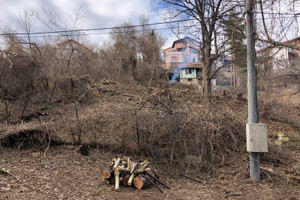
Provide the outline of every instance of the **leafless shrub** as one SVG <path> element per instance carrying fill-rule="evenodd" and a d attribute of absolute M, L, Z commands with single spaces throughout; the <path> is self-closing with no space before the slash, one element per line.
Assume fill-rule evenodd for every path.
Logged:
<path fill-rule="evenodd" d="M 150 93 L 146 93 L 144 97 L 139 100 L 137 108 L 124 104 L 118 104 L 118 105 L 106 103 L 101 109 L 90 113 L 82 114 L 90 116 L 82 120 L 83 142 L 92 144 L 95 143 L 100 146 L 122 153 L 139 153 L 151 157 L 154 161 L 163 162 L 169 165 L 176 165 L 183 169 L 189 170 L 192 169 L 210 171 L 215 167 L 226 165 L 229 157 L 239 157 L 245 148 L 245 139 L 244 116 L 237 116 L 228 105 L 221 109 L 216 102 L 210 105 L 190 103 L 176 100 L 179 97 L 174 98 L 172 91 L 167 89 Z"/>

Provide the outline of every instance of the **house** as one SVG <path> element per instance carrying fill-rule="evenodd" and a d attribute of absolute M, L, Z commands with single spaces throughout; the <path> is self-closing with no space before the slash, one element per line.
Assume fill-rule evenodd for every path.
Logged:
<path fill-rule="evenodd" d="M 168 72 L 170 81 L 175 82 L 177 81 L 186 84 L 191 84 L 197 86 L 201 85 L 202 75 L 202 68 L 200 53 L 199 54 L 200 49 L 199 47 L 201 43 L 198 41 L 189 37 L 184 37 L 184 38 L 177 40 L 173 42 L 172 46 L 164 50 L 164 59 L 165 63 L 161 66 Z"/>
<path fill-rule="evenodd" d="M 288 45 L 286 46 L 270 46 L 262 49 L 257 52 L 257 60 L 258 76 L 259 90 L 269 90 L 273 89 L 276 90 L 280 90 L 280 88 L 293 87 L 299 88 L 300 75 L 300 50 L 290 48 L 289 46 L 296 47 L 300 48 L 300 37 L 292 39 L 281 43 Z"/>
<path fill-rule="evenodd" d="M 299 67 L 300 55 L 300 51 L 287 47 L 277 46 L 274 47 L 267 47 L 262 49 L 258 51 L 259 62 L 261 66 L 264 70 L 271 70 L 274 72 L 278 72 L 283 70 L 287 71 L 286 70 Z M 300 47 L 300 37 L 298 37 L 284 42 L 282 43 L 286 44 L 293 45 L 297 47 Z"/>
<path fill-rule="evenodd" d="M 201 42 L 198 41 L 189 37 L 184 37 L 184 38 L 174 41 L 171 47 L 164 50 L 164 59 L 165 63 L 162 66 L 167 72 L 169 76 L 169 80 L 172 82 L 180 82 L 186 84 L 193 85 L 200 88 L 202 84 L 202 75 L 203 65 L 201 61 L 200 48 Z M 221 55 L 213 64 L 212 68 L 213 67 L 212 71 L 214 71 L 221 67 L 221 68 L 225 70 L 218 70 L 219 72 L 215 74 L 214 78 L 211 81 L 213 90 L 219 81 L 216 80 L 221 78 L 219 77 L 224 75 L 220 72 L 226 71 L 231 68 L 231 61 L 225 55 Z M 215 56 L 213 53 L 211 56 Z"/>

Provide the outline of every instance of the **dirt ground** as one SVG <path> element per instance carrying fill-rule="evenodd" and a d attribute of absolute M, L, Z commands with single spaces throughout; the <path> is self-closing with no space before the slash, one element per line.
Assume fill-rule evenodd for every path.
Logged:
<path fill-rule="evenodd" d="M 258 183 L 253 183 L 249 177 L 248 164 L 248 156 L 246 151 L 240 152 L 240 156 L 234 157 L 220 167 L 216 167 L 214 174 L 208 174 L 204 172 L 195 174 L 191 171 L 183 173 L 202 181 L 200 183 L 182 176 L 168 165 L 153 162 L 150 166 L 171 189 L 162 188 L 164 193 L 160 193 L 154 186 L 140 191 L 136 189 L 121 186 L 120 191 L 115 191 L 113 185 L 106 185 L 101 181 L 101 172 L 106 169 L 112 159 L 123 154 L 108 146 L 102 145 L 110 142 L 112 146 L 122 141 L 113 141 L 117 136 L 117 129 L 113 127 L 119 125 L 116 116 L 123 120 L 121 126 L 126 126 L 128 119 L 122 117 L 122 112 L 131 113 L 134 107 L 141 106 L 147 107 L 152 106 L 163 108 L 167 106 L 160 97 L 161 95 L 168 96 L 164 90 L 156 89 L 149 91 L 140 87 L 133 88 L 113 85 L 97 85 L 95 97 L 99 98 L 94 103 L 78 105 L 82 131 L 85 136 L 82 141 L 88 143 L 92 141 L 102 144 L 91 148 L 89 157 L 78 153 L 79 146 L 72 145 L 74 139 L 72 133 L 77 130 L 77 120 L 75 116 L 74 103 L 64 104 L 57 100 L 57 104 L 47 111 L 47 115 L 25 122 L 14 123 L 7 125 L 3 120 L 0 124 L 0 139 L 10 134 L 41 130 L 50 132 L 60 137 L 61 144 L 55 144 L 48 146 L 30 145 L 26 148 L 10 147 L 0 147 L 0 199 L 98 199 L 102 200 L 127 199 L 141 199 L 145 200 L 160 199 L 184 200 L 189 199 L 280 199 L 296 200 L 300 198 L 300 190 L 299 183 L 291 178 L 300 175 L 300 152 L 299 137 L 300 118 L 298 106 L 287 108 L 283 106 L 279 107 L 268 104 L 261 106 L 263 121 L 268 124 L 269 144 L 273 146 L 279 132 L 289 133 L 290 138 L 294 144 L 290 146 L 274 147 L 278 150 L 262 156 L 261 166 L 275 172 L 275 174 L 262 171 L 262 180 Z M 213 101 L 220 111 L 223 107 L 236 114 L 242 122 L 246 121 L 246 101 L 240 102 L 233 98 L 214 97 Z M 199 93 L 194 93 L 187 90 L 175 90 L 170 90 L 174 99 L 175 105 L 184 102 L 191 104 L 200 109 L 202 105 L 199 99 Z M 34 111 L 38 108 L 29 106 L 28 111 Z M 281 117 L 290 115 L 292 121 L 286 121 L 287 117 Z M 16 111 L 22 107 L 12 106 Z M 128 152 L 130 156 L 137 157 L 132 152 Z M 273 115 L 275 109 L 278 116 Z M 236 156 L 237 152 L 231 156 Z"/>
<path fill-rule="evenodd" d="M 115 191 L 113 185 L 107 185 L 102 182 L 101 177 L 101 173 L 111 161 L 108 159 L 116 155 L 101 149 L 92 149 L 89 156 L 83 156 L 76 152 L 77 147 L 70 146 L 51 147 L 47 152 L 35 151 L 31 149 L 25 150 L 9 150 L 1 151 L 1 155 L 0 164 L 2 168 L 9 169 L 10 176 L 0 175 L 0 189 L 1 199 L 106 199 L 174 199 L 178 200 L 193 199 L 286 199 L 294 200 L 299 199 L 300 195 L 299 184 L 291 181 L 276 178 L 272 179 L 264 177 L 260 183 L 253 183 L 247 175 L 243 174 L 235 176 L 236 170 L 233 166 L 226 168 L 215 177 L 210 178 L 200 179 L 202 183 L 195 182 L 184 177 L 172 178 L 161 171 L 158 171 L 162 180 L 164 180 L 172 189 L 164 189 L 163 195 L 154 187 L 139 191 L 133 188 L 121 187 L 120 191 Z"/>

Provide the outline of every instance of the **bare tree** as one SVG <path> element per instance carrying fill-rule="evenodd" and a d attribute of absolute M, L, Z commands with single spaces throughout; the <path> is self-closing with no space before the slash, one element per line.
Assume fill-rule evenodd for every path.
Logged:
<path fill-rule="evenodd" d="M 298 63 L 300 60 L 300 41 L 298 37 L 299 25 L 298 21 L 299 13 L 299 2 L 294 0 L 284 1 L 280 0 L 270 1 L 272 0 L 263 1 L 259 0 L 256 5 L 257 31 L 256 36 L 257 44 L 263 47 L 258 53 L 260 83 L 267 86 L 267 88 L 270 92 L 272 84 L 280 84 L 286 86 L 287 82 L 298 82 L 299 88 L 300 90 L 300 68 Z"/>
<path fill-rule="evenodd" d="M 200 52 L 201 58 L 203 65 L 203 72 L 202 93 L 209 101 L 211 94 L 211 80 L 219 69 L 213 69 L 214 63 L 224 51 L 226 41 L 219 43 L 219 39 L 221 35 L 220 31 L 222 28 L 221 21 L 224 21 L 223 17 L 236 8 L 238 4 L 228 0 L 161 0 L 164 7 L 170 10 L 173 17 L 181 17 L 185 19 L 194 20 L 189 22 L 190 26 L 189 31 L 193 31 L 199 35 L 201 43 L 200 48 Z M 212 54 L 214 49 L 214 55 Z"/>
<path fill-rule="evenodd" d="M 140 29 L 135 28 L 134 26 L 128 23 L 124 23 L 121 28 L 117 28 L 111 31 L 111 41 L 101 48 L 103 49 L 100 50 L 101 64 L 103 69 L 109 74 L 111 79 L 115 79 L 119 81 L 136 81 L 142 84 L 146 84 L 150 86 L 155 78 L 155 73 L 159 67 L 161 63 L 160 53 L 160 49 L 163 44 L 163 40 L 155 31 L 148 28 L 146 24 L 147 24 L 147 19 L 143 17 L 140 19 L 141 24 Z"/>
<path fill-rule="evenodd" d="M 20 29 L 26 33 L 27 41 L 27 42 L 29 46 L 30 52 L 32 47 L 31 40 L 31 34 L 33 25 L 35 20 L 36 20 L 36 16 L 37 10 L 33 8 L 25 8 L 19 15 L 18 20 L 18 24 L 17 24 L 19 29 Z"/>

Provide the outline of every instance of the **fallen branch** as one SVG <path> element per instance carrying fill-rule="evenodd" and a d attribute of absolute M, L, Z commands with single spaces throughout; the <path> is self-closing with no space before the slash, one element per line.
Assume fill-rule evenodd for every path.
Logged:
<path fill-rule="evenodd" d="M 145 170 L 145 174 L 149 175 L 148 176 L 156 181 L 168 189 L 172 189 L 164 183 L 159 179 L 153 176 L 146 171 Z"/>
<path fill-rule="evenodd" d="M 19 178 L 15 175 L 11 173 L 10 174 L 10 170 L 5 170 L 7 169 L 3 168 L 0 170 L 0 174 L 2 174 L 6 176 L 10 176 L 14 177 L 17 181 L 21 182 Z"/>
<path fill-rule="evenodd" d="M 162 189 L 153 181 L 148 177 L 142 174 L 141 175 L 143 176 L 151 182 L 161 193 L 163 193 Z"/>
<path fill-rule="evenodd" d="M 120 180 L 120 172 L 118 168 L 115 170 L 115 190 L 119 190 Z"/>
<path fill-rule="evenodd" d="M 180 173 L 180 175 L 186 178 L 194 181 L 199 183 L 203 183 L 201 181 L 186 175 L 182 173 Z"/>
<path fill-rule="evenodd" d="M 243 195 L 241 194 L 229 194 L 225 196 L 225 198 L 239 196 Z"/>
<path fill-rule="evenodd" d="M 288 178 L 293 180 L 299 183 L 300 183 L 300 178 L 294 176 L 288 175 L 279 174 L 274 172 L 262 167 L 260 167 L 261 170 L 265 172 L 269 173 L 273 175 L 275 175 L 279 177 Z"/>

